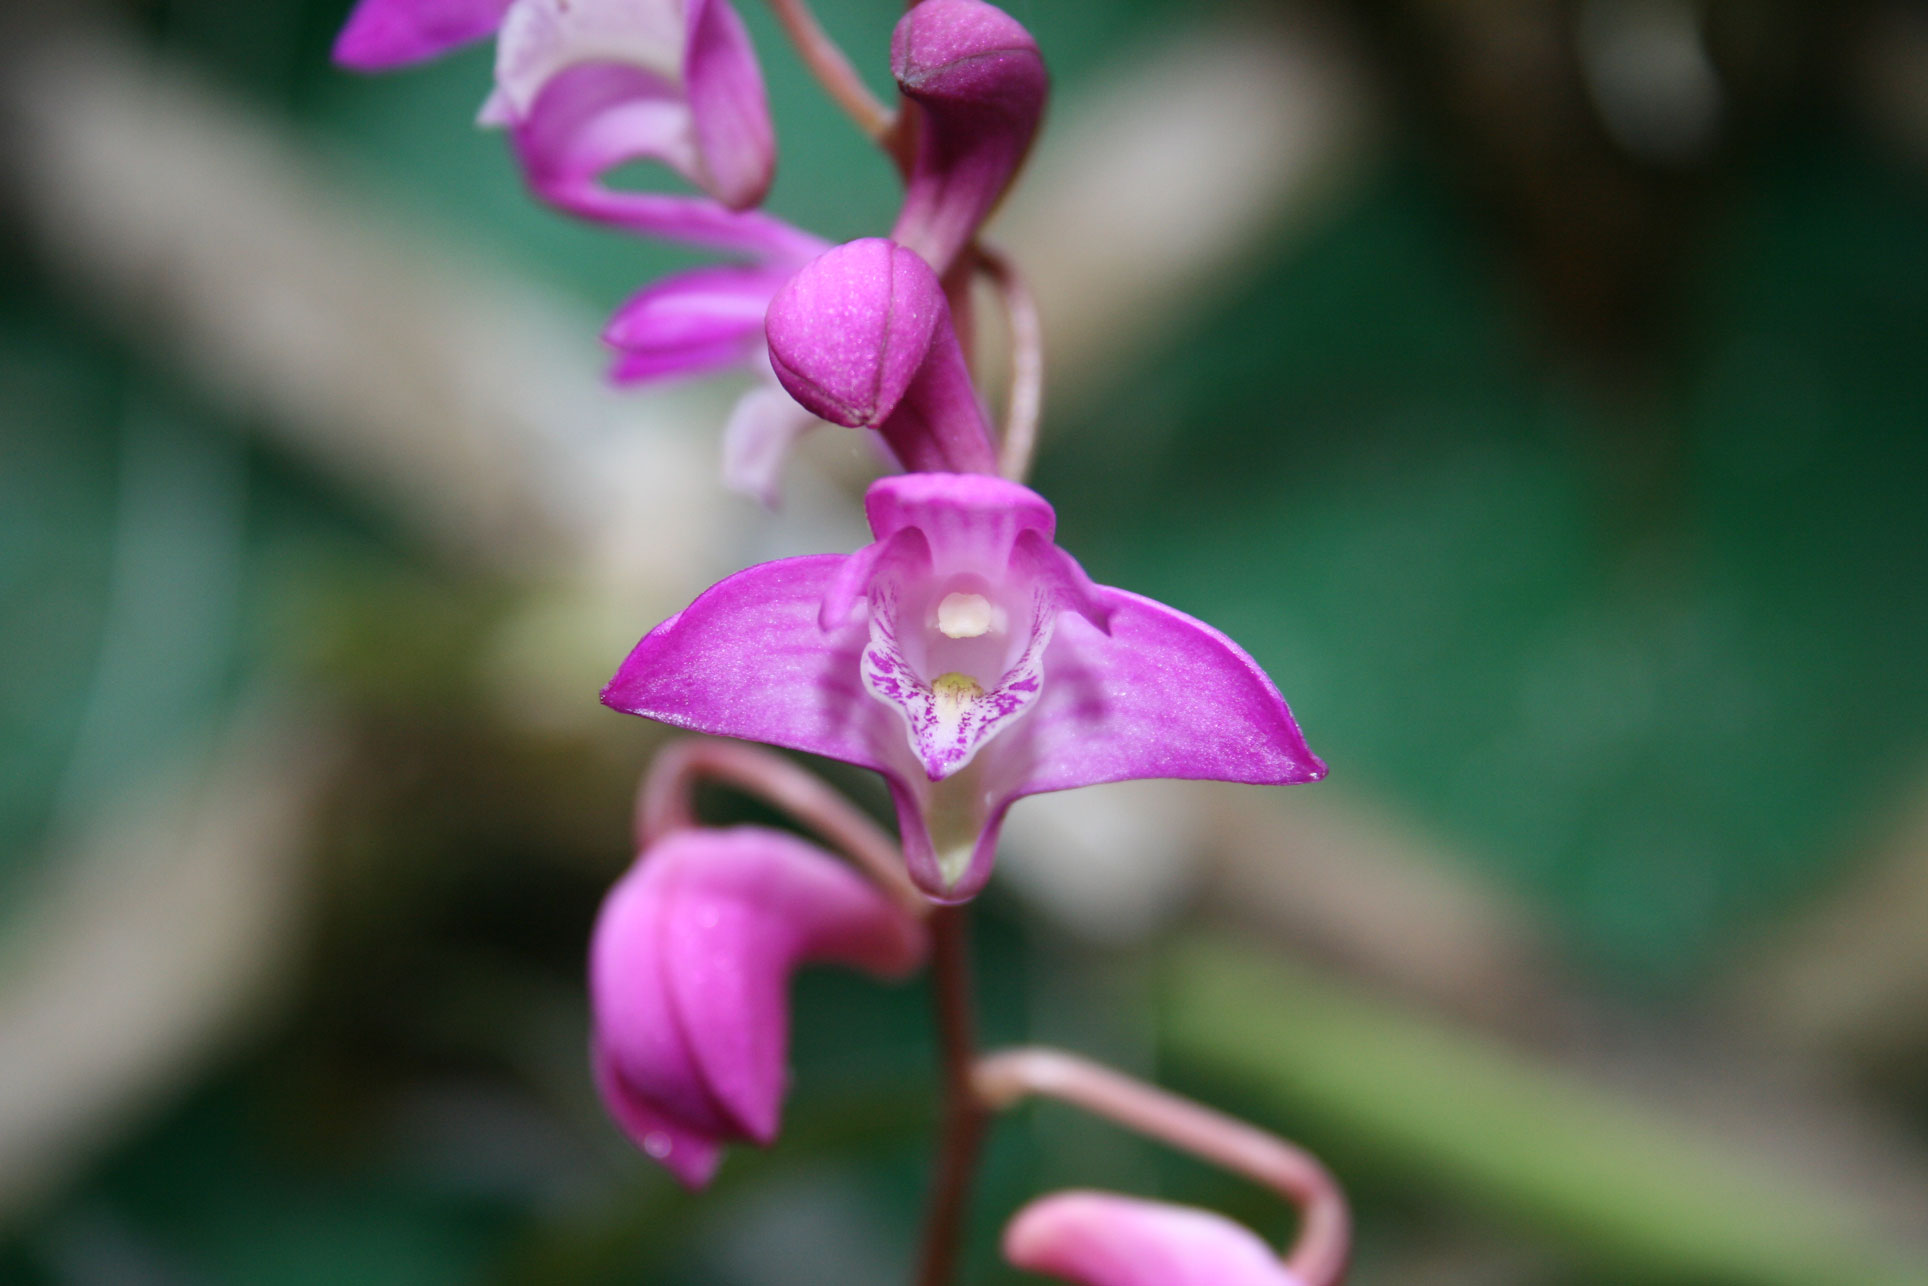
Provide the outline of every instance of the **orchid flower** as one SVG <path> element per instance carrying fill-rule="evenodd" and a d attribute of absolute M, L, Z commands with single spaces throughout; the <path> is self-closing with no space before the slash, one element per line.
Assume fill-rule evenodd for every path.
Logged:
<path fill-rule="evenodd" d="M 483 123 L 508 127 L 526 179 L 541 198 L 576 216 L 638 232 L 760 257 L 809 258 L 823 243 L 780 220 L 751 210 L 769 189 L 776 150 L 762 78 L 747 32 L 727 0 L 361 0 L 336 41 L 336 61 L 359 70 L 376 71 L 420 61 L 497 32 L 496 89 L 481 111 Z M 610 171 L 635 159 L 663 163 L 701 190 L 702 196 L 615 190 L 602 181 Z"/>
<path fill-rule="evenodd" d="M 1017 1268 L 1088 1286 L 1309 1286 L 1282 1264 L 1276 1252 L 1248 1228 L 1216 1214 L 1179 1205 L 1092 1191 L 1057 1193 L 1029 1204 L 1008 1224 L 1003 1241 L 1004 1256 Z"/>
<path fill-rule="evenodd" d="M 815 753 L 879 771 L 891 788 L 911 877 L 933 899 L 955 903 L 974 896 L 990 875 L 999 825 L 1012 802 L 1026 795 L 1130 778 L 1177 777 L 1264 783 L 1307 782 L 1324 775 L 1279 693 L 1252 659 L 1221 633 L 1181 612 L 1125 591 L 1093 584 L 1074 560 L 1054 545 L 1055 513 L 1039 495 L 1018 484 L 982 475 L 923 473 L 882 478 L 869 488 L 865 507 L 876 542 L 853 554 L 798 557 L 756 566 L 723 580 L 639 642 L 601 694 L 606 705 L 675 725 Z"/>
<path fill-rule="evenodd" d="M 708 1183 L 725 1142 L 742 1138 L 768 1145 L 776 1135 L 786 1076 L 789 974 L 803 961 L 839 962 L 887 978 L 901 977 L 920 965 L 926 950 L 924 925 L 850 867 L 797 837 L 757 827 L 675 831 L 647 850 L 606 898 L 592 937 L 590 961 L 594 1072 L 609 1111 L 638 1145 L 693 1189 Z"/>
<path fill-rule="evenodd" d="M 892 69 L 902 94 L 920 109 L 915 157 L 907 180 L 906 199 L 891 236 L 921 254 L 942 277 L 973 237 L 1017 172 L 1039 128 L 1048 91 L 1048 77 L 1035 41 L 1020 23 L 983 0 L 924 0 L 910 8 L 893 30 Z"/>

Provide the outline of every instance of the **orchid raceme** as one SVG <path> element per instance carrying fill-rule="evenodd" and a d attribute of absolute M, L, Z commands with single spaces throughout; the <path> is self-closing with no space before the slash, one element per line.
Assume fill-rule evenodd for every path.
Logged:
<path fill-rule="evenodd" d="M 854 554 L 793 558 L 750 568 L 723 581 L 639 641 L 602 694 L 606 705 L 678 726 L 802 750 L 878 770 L 891 786 L 911 875 L 930 897 L 952 903 L 973 897 L 990 874 L 999 826 L 1010 803 L 1026 795 L 1130 778 L 1173 777 L 1268 783 L 1310 782 L 1324 775 L 1279 693 L 1251 658 L 1218 631 L 1176 610 L 1119 589 L 1095 585 L 1053 541 L 1056 515 L 1042 497 L 1020 485 L 988 476 L 929 473 L 879 479 L 865 498 L 875 542 Z"/>
<path fill-rule="evenodd" d="M 919 253 L 943 276 L 972 239 L 1019 169 L 1038 130 L 1048 92 L 1048 77 L 1036 43 L 1022 25 L 1002 11 L 979 0 L 923 0 L 908 10 L 895 29 L 891 48 L 892 70 L 902 94 L 920 109 L 917 152 L 907 181 L 905 202 L 891 236 Z"/>
<path fill-rule="evenodd" d="M 337 62 L 367 72 L 418 62 L 495 34 L 495 86 L 480 119 L 507 131 L 525 182 L 550 207 L 609 228 L 721 250 L 731 258 L 654 281 L 622 304 L 604 330 L 618 384 L 731 372 L 751 379 L 725 430 L 725 481 L 771 502 L 790 443 L 819 419 L 874 433 L 904 474 L 873 482 L 863 501 L 873 540 L 855 552 L 782 559 L 729 575 L 637 642 L 601 694 L 611 708 L 736 741 L 684 740 L 663 751 L 637 799 L 638 859 L 603 902 L 589 946 L 592 1073 L 610 1114 L 635 1143 L 692 1189 L 708 1184 L 728 1143 L 775 1141 L 786 1090 L 791 975 L 817 961 L 900 978 L 930 961 L 941 1100 L 937 1165 L 915 1279 L 923 1286 L 955 1286 L 973 1175 L 987 1119 L 1028 1096 L 1054 1097 L 1269 1186 L 1301 1209 L 1299 1242 L 1286 1262 L 1248 1229 L 1205 1211 L 1099 1192 L 1063 1192 L 1031 1203 L 1006 1228 L 1005 1256 L 1019 1268 L 1087 1286 L 1336 1286 L 1351 1243 L 1344 1195 L 1319 1161 L 1282 1139 L 1063 1051 L 1021 1048 L 981 1057 L 975 1046 L 967 904 L 990 878 L 1003 817 L 1023 796 L 1152 776 L 1283 785 L 1324 776 L 1275 684 L 1229 637 L 1172 607 L 1093 581 L 1057 542 L 1054 509 L 1023 483 L 1043 402 L 1042 327 L 1015 258 L 977 239 L 1034 144 L 1050 89 L 1038 44 L 1019 22 L 983 0 L 915 0 L 895 23 L 889 54 L 899 102 L 884 104 L 800 0 L 768 0 L 802 62 L 904 178 L 904 199 L 889 234 L 835 246 L 758 208 L 772 181 L 776 147 L 761 68 L 731 0 L 359 0 L 334 48 Z M 975 385 L 967 306 L 980 273 L 1002 301 L 1013 372 L 995 433 Z M 746 741 L 820 755 L 881 773 L 897 811 L 898 840 L 801 766 Z M 843 850 L 855 867 L 792 834 L 759 827 L 701 828 L 693 792 L 705 780 L 743 791 Z M 611 177 L 637 160 L 666 166 L 695 192 L 636 192 Z"/>
<path fill-rule="evenodd" d="M 923 924 L 846 864 L 793 836 L 761 828 L 676 831 L 650 848 L 608 895 L 593 933 L 590 961 L 594 1069 L 609 1111 L 637 1143 L 691 1188 L 707 1184 L 725 1142 L 743 1138 L 768 1145 L 776 1135 L 786 1073 L 789 975 L 806 960 L 842 963 L 882 977 L 901 977 L 917 967 L 927 951 Z"/>
<path fill-rule="evenodd" d="M 1003 1254 L 1015 1267 L 1085 1286 L 1311 1286 L 1283 1265 L 1274 1250 L 1252 1231 L 1220 1215 L 1183 1206 L 1094 1191 L 1056 1193 L 1031 1203 L 1008 1224 L 1003 1241 Z"/>

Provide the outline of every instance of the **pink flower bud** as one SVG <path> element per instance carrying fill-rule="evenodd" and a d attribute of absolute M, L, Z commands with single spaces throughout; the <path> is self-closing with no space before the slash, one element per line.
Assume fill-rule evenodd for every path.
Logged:
<path fill-rule="evenodd" d="M 839 962 L 883 977 L 901 977 L 921 963 L 927 947 L 923 925 L 849 866 L 792 835 L 755 827 L 677 831 L 647 850 L 607 896 L 591 941 L 589 975 L 593 1020 L 593 1061 L 599 1088 L 611 1113 L 638 1144 L 693 1189 L 708 1183 L 725 1142 L 744 1139 L 767 1145 L 775 1139 L 786 1080 L 789 976 L 800 963 Z"/>
<path fill-rule="evenodd" d="M 917 149 L 904 204 L 891 236 L 921 254 L 940 275 L 946 274 L 959 251 L 970 242 L 1019 169 L 1039 127 L 1048 92 L 1048 76 L 1034 40 L 1022 25 L 1000 10 L 979 0 L 924 0 L 905 13 L 892 36 L 892 68 L 903 94 L 921 108 Z"/>
<path fill-rule="evenodd" d="M 775 293 L 764 323 L 777 378 L 806 409 L 837 424 L 877 428 L 905 467 L 915 471 L 995 472 L 996 462 L 988 423 L 976 398 L 952 324 L 948 303 L 935 274 L 920 256 L 884 238 L 867 238 L 836 247 L 810 262 Z"/>
<path fill-rule="evenodd" d="M 1004 1256 L 1018 1268 L 1086 1286 L 1307 1286 L 1283 1265 L 1276 1252 L 1248 1228 L 1212 1212 L 1172 1204 L 1092 1191 L 1073 1191 L 1050 1195 L 1026 1206 L 1007 1227 L 1003 1241 Z"/>

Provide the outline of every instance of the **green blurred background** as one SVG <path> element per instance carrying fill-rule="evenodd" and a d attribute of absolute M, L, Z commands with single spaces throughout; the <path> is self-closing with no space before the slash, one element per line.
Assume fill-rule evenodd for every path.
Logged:
<path fill-rule="evenodd" d="M 1928 24 L 1913 5 L 1649 0 L 1261 4 L 1012 0 L 1055 70 L 1048 138 L 993 232 L 1037 282 L 1051 370 L 1037 483 L 1091 574 L 1188 609 L 1237 637 L 1278 681 L 1333 775 L 1314 791 L 1128 786 L 1021 805 L 979 921 L 988 1037 L 1070 1044 L 1302 1139 L 1328 1157 L 1359 1205 L 1358 1284 L 1928 1283 L 1928 166 Z M 593 700 L 624 647 L 718 574 L 777 553 L 850 548 L 867 456 L 852 434 L 815 434 L 775 516 L 720 491 L 714 444 L 731 389 L 605 390 L 596 327 L 621 297 L 692 256 L 570 224 L 528 200 L 499 136 L 471 127 L 490 74 L 487 48 L 377 79 L 328 65 L 346 0 L 105 0 L 0 9 L 0 607 L 9 653 L 0 702 L 0 1281 L 31 1283 L 872 1283 L 904 1279 L 934 1123 L 924 996 L 825 972 L 800 981 L 786 1136 L 773 1152 L 735 1151 L 712 1194 L 684 1196 L 604 1121 L 586 1076 L 582 952 L 600 894 L 627 862 L 629 797 L 658 734 Z M 980 1194 L 971 1280 L 1002 1281 L 996 1230 L 1023 1199 L 1055 1186 L 1098 1185 L 1214 1205 L 1282 1237 L 1291 1220 L 1261 1193 L 1049 1107 L 1000 1124 Z M 892 174 L 819 96 L 755 0 L 740 1 L 761 48 L 783 151 L 773 209 L 833 239 L 886 229 L 897 197 Z M 892 3 L 822 0 L 822 17 L 881 91 Z M 873 808 L 875 782 L 824 769 Z"/>

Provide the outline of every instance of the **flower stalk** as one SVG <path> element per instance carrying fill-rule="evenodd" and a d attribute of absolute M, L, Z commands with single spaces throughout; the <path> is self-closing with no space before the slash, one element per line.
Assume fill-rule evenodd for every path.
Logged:
<path fill-rule="evenodd" d="M 814 774 L 783 757 L 753 745 L 710 738 L 689 738 L 675 740 L 657 753 L 636 798 L 634 833 L 638 848 L 644 850 L 674 831 L 699 826 L 693 807 L 694 790 L 705 779 L 729 784 L 786 814 L 841 850 L 880 888 L 909 913 L 920 919 L 929 915 L 933 905 L 911 885 L 899 848 L 875 822 Z"/>
<path fill-rule="evenodd" d="M 898 115 L 871 92 L 839 45 L 824 30 L 806 0 L 766 0 L 803 62 L 825 92 L 865 135 L 889 151 L 898 126 Z"/>
<path fill-rule="evenodd" d="M 1271 1133 L 1078 1056 L 1054 1049 L 1033 1047 L 1002 1051 L 979 1060 L 973 1073 L 972 1088 L 987 1111 L 1003 1111 L 1030 1097 L 1047 1097 L 1071 1104 L 1251 1179 L 1280 1193 L 1302 1213 L 1298 1237 L 1283 1259 L 1287 1269 L 1306 1286 L 1333 1286 L 1342 1280 L 1349 1257 L 1350 1217 L 1343 1193 L 1329 1171 L 1309 1153 Z"/>
<path fill-rule="evenodd" d="M 1028 476 L 1034 455 L 1041 416 L 1044 373 L 1042 330 L 1034 296 L 1015 264 L 1003 252 L 979 242 L 976 253 L 978 266 L 995 288 L 1003 306 L 1010 345 L 1010 370 L 1005 412 L 998 448 L 999 474 L 1008 480 L 1023 483 Z"/>
<path fill-rule="evenodd" d="M 915 1279 L 919 1286 L 950 1286 L 956 1279 L 965 1228 L 968 1222 L 973 1182 L 989 1114 L 973 1082 L 977 1058 L 974 989 L 970 956 L 968 906 L 940 906 L 931 919 L 932 987 L 940 1076 L 940 1130 L 936 1162 Z"/>

